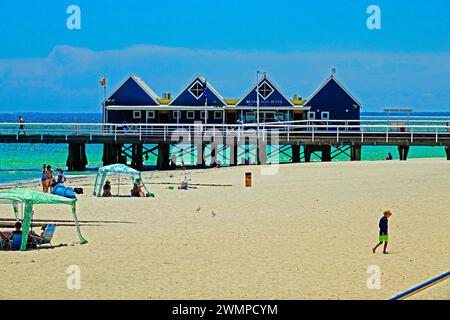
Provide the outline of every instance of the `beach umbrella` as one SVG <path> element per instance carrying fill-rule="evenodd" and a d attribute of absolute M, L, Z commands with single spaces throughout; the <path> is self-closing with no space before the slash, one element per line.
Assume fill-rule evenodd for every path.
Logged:
<path fill-rule="evenodd" d="M 120 176 L 123 174 L 130 176 L 133 182 L 138 178 L 139 178 L 141 182 L 143 187 L 148 194 L 149 192 L 145 185 L 144 181 L 143 181 L 141 172 L 126 165 L 122 164 L 111 164 L 113 165 L 104 166 L 99 168 L 96 176 L 93 194 L 99 197 L 101 196 L 101 189 L 105 182 L 107 174 L 118 174 L 118 191 L 120 187 Z"/>
<path fill-rule="evenodd" d="M 72 209 L 72 213 L 79 239 L 81 244 L 89 242 L 82 236 L 76 212 L 76 199 L 71 199 L 51 194 L 43 193 L 39 191 L 21 188 L 16 188 L 3 191 L 0 192 L 0 204 L 12 204 L 17 222 L 19 219 L 18 207 L 21 202 L 23 204 L 24 208 L 22 223 L 22 242 L 20 250 L 25 251 L 28 239 L 28 235 L 30 230 L 33 211 L 33 206 L 40 204 L 61 204 L 70 205 Z"/>

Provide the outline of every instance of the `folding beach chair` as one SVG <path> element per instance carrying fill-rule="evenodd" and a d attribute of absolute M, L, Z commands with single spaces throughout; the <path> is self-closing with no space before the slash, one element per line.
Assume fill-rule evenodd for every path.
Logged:
<path fill-rule="evenodd" d="M 47 225 L 41 238 L 40 237 L 40 241 L 37 242 L 37 245 L 42 246 L 40 245 L 49 244 L 51 245 L 51 241 L 53 237 L 56 227 L 56 225 L 54 224 L 49 224 L 51 225 Z"/>

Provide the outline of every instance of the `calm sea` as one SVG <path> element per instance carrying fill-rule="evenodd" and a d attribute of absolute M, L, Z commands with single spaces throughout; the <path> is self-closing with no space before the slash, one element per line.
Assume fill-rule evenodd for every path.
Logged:
<path fill-rule="evenodd" d="M 26 183 L 40 178 L 40 169 L 43 164 L 51 164 L 53 168 L 66 166 L 67 152 L 67 145 L 51 144 L 0 144 L 0 184 L 10 184 L 19 181 Z M 72 114 L 66 113 L 62 114 L 46 113 L 21 113 L 26 122 L 62 123 L 96 123 L 101 122 L 101 114 L 88 113 L 80 114 Z M 364 146 L 362 150 L 362 160 L 381 160 L 385 158 L 388 152 L 391 152 L 395 159 L 398 155 L 396 147 L 382 146 Z M 443 147 L 411 147 L 409 155 L 410 158 L 446 157 Z M 102 165 L 101 159 L 102 155 L 102 145 L 86 145 L 86 151 L 89 163 L 88 165 L 89 169 L 88 173 L 94 173 L 98 167 Z M 450 120 L 450 112 L 445 113 L 415 113 L 411 115 L 416 119 L 436 119 L 436 117 L 444 117 Z M 19 114 L 15 113 L 0 113 L 0 122 L 9 122 L 13 123 L 17 122 Z M 386 119 L 387 114 L 381 113 L 363 113 L 361 119 Z M 145 165 L 152 167 L 156 164 L 156 156 L 150 155 L 145 161 Z M 187 153 L 183 158 L 186 165 L 195 163 L 195 159 Z M 348 156 L 342 155 L 334 159 L 337 161 L 343 161 L 348 160 Z M 280 155 L 280 161 L 286 160 L 290 157 Z M 70 174 L 86 174 L 86 172 L 76 172 Z M 395 114 L 389 114 L 390 118 L 396 116 Z M 222 162 L 226 165 L 226 160 L 223 158 Z"/>

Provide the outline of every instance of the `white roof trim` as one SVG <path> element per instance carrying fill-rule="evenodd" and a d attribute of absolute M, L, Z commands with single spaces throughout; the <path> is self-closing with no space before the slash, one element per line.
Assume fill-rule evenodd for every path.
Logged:
<path fill-rule="evenodd" d="M 219 111 L 224 110 L 256 110 L 256 107 L 252 106 L 237 107 L 233 105 L 228 105 L 224 107 L 216 106 L 210 106 L 206 107 L 202 106 L 172 106 L 168 105 L 148 106 L 123 106 L 117 105 L 115 106 L 111 105 L 106 107 L 107 110 L 122 110 L 126 111 L 139 110 L 168 110 L 172 111 L 177 110 L 215 110 Z M 272 111 L 281 110 L 287 111 L 298 110 L 310 110 L 310 107 L 300 106 L 296 106 L 292 107 L 288 106 L 261 106 L 259 110 L 268 110 Z"/>
<path fill-rule="evenodd" d="M 294 105 L 290 99 L 286 97 L 286 96 L 270 79 L 267 75 L 264 75 L 264 76 L 259 82 L 257 86 L 255 85 L 251 87 L 251 88 L 244 96 L 243 94 L 242 98 L 235 104 L 237 108 L 238 106 L 249 94 L 255 90 L 258 85 L 258 88 L 259 87 L 261 83 L 265 80 L 271 85 L 273 89 L 279 92 L 282 96 L 284 98 L 289 102 L 291 106 L 295 106 Z"/>
<path fill-rule="evenodd" d="M 361 103 L 336 79 L 333 75 L 331 75 L 315 90 L 305 102 L 304 105 L 306 106 L 310 101 L 312 99 L 321 91 L 323 87 L 324 87 L 332 80 L 334 80 L 338 85 L 342 89 L 357 103 L 360 108 L 362 107 Z"/>
<path fill-rule="evenodd" d="M 113 92 L 113 93 L 109 95 L 106 101 L 111 100 L 112 95 L 113 95 L 131 78 L 141 89 L 145 91 L 152 100 L 158 105 L 160 105 L 158 101 L 159 97 L 140 77 L 131 74 L 124 80 L 121 83 Z"/>
<path fill-rule="evenodd" d="M 196 75 L 190 80 L 178 94 L 174 99 L 173 98 L 169 104 L 170 105 L 178 99 L 184 91 L 189 90 L 192 84 L 197 80 L 204 84 L 206 80 L 205 78 L 199 75 Z M 210 83 L 211 82 L 207 82 L 207 88 L 215 94 L 224 105 L 228 105 L 227 104 L 222 96 L 223 95 L 220 95 Z M 197 101 L 199 99 L 198 97 Z"/>

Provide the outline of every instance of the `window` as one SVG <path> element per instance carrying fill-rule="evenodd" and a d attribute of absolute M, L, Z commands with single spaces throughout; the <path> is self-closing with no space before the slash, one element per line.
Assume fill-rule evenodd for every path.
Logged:
<path fill-rule="evenodd" d="M 173 111 L 173 119 L 180 119 L 181 117 L 181 112 L 179 111 Z"/>
<path fill-rule="evenodd" d="M 207 111 L 201 111 L 200 113 L 200 117 L 201 119 L 205 119 L 207 115 Z"/>
<path fill-rule="evenodd" d="M 280 121 L 283 121 L 285 119 L 284 114 L 283 112 L 276 112 L 275 114 L 275 118 Z"/>
<path fill-rule="evenodd" d="M 315 120 L 315 112 L 313 111 L 309 111 L 307 115 L 308 116 L 308 120 Z"/>
<path fill-rule="evenodd" d="M 187 119 L 195 119 L 195 111 L 187 111 Z"/>
<path fill-rule="evenodd" d="M 133 119 L 141 119 L 141 111 L 133 111 Z"/>
<path fill-rule="evenodd" d="M 265 81 L 262 83 L 261 83 L 258 89 L 258 92 L 260 96 L 264 99 L 267 99 L 274 91 L 272 87 Z"/>
<path fill-rule="evenodd" d="M 147 119 L 155 119 L 155 111 L 147 111 Z"/>
<path fill-rule="evenodd" d="M 222 111 L 214 111 L 214 119 L 222 119 Z"/>
<path fill-rule="evenodd" d="M 246 120 L 247 122 L 252 121 L 256 121 L 256 113 L 254 112 L 246 112 Z"/>
<path fill-rule="evenodd" d="M 193 96 L 197 99 L 198 99 L 203 95 L 204 91 L 204 85 L 199 82 L 200 81 L 196 81 L 190 88 L 189 90 Z"/>
<path fill-rule="evenodd" d="M 330 118 L 330 113 L 328 112 L 321 112 L 321 119 L 323 120 L 327 120 L 327 122 Z"/>

